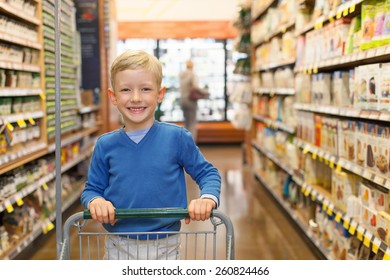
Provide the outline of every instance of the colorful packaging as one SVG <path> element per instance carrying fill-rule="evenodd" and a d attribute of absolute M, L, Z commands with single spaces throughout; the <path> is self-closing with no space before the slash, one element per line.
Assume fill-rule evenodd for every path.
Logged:
<path fill-rule="evenodd" d="M 377 225 L 375 235 L 382 240 L 387 244 L 390 244 L 390 214 L 383 211 L 379 211 L 377 217 Z"/>
<path fill-rule="evenodd" d="M 381 64 L 379 81 L 378 98 L 379 98 L 378 105 L 378 109 L 381 110 L 386 111 L 390 111 L 390 63 L 383 63 L 385 64 Z"/>
<path fill-rule="evenodd" d="M 376 0 L 367 0 L 362 3 L 362 40 L 361 49 L 364 50 L 369 49 L 375 47 L 375 45 L 372 41 L 375 31 L 375 27 L 376 5 Z"/>

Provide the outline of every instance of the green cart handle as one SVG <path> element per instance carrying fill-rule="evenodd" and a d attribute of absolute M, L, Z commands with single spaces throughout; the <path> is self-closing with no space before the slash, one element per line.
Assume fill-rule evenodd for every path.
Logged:
<path fill-rule="evenodd" d="M 115 218 L 185 218 L 189 217 L 188 209 L 184 208 L 145 208 L 143 209 L 115 209 Z M 84 210 L 83 215 L 83 219 L 92 219 L 92 217 L 89 210 Z"/>

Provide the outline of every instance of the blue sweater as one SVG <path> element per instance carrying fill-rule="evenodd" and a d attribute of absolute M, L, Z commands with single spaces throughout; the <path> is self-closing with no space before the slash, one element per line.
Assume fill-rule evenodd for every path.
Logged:
<path fill-rule="evenodd" d="M 218 170 L 206 160 L 194 142 L 190 133 L 184 128 L 171 124 L 155 121 L 153 125 L 143 139 L 137 144 L 131 140 L 123 129 L 116 130 L 102 135 L 97 140 L 92 157 L 86 184 L 81 196 L 81 202 L 86 209 L 89 201 L 93 198 L 99 196 L 111 201 L 116 209 L 146 208 L 169 208 L 176 207 L 187 208 L 187 197 L 185 179 L 185 171 L 193 178 L 200 188 L 200 195 L 209 194 L 214 196 L 219 200 L 221 180 Z M 104 227 L 111 232 L 175 231 L 180 229 L 180 223 L 179 219 L 164 218 L 162 219 L 121 219 L 113 226 L 104 223 Z"/>

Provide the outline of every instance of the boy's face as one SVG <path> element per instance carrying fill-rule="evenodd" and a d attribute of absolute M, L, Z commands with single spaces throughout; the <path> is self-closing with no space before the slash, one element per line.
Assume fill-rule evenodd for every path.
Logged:
<path fill-rule="evenodd" d="M 109 88 L 108 93 L 111 103 L 118 108 L 119 112 L 122 114 L 126 131 L 131 131 L 149 128 L 153 125 L 155 111 L 157 104 L 162 102 L 166 89 L 158 84 L 152 72 L 144 69 L 140 69 L 136 70 L 125 70 L 117 73 L 114 79 L 114 89 Z"/>

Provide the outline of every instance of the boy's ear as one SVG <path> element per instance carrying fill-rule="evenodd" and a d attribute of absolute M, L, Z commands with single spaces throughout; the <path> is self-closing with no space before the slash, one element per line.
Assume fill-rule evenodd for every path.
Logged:
<path fill-rule="evenodd" d="M 162 87 L 161 87 L 158 93 L 158 97 L 157 99 L 158 103 L 161 103 L 162 102 L 166 92 L 166 87 L 164 86 Z"/>
<path fill-rule="evenodd" d="M 112 88 L 108 88 L 108 95 L 110 100 L 113 105 L 117 105 L 117 101 L 114 90 Z"/>

